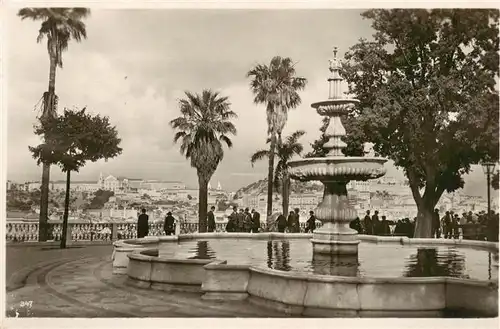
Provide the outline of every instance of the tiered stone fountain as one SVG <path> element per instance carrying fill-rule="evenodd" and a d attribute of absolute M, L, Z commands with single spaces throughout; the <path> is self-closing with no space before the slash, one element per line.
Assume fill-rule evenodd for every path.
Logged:
<path fill-rule="evenodd" d="M 341 151 L 347 146 L 341 139 L 346 133 L 340 117 L 347 114 L 359 101 L 355 99 L 343 98 L 341 88 L 340 63 L 336 56 L 338 48 L 334 48 L 334 58 L 330 61 L 329 96 L 327 100 L 311 104 L 320 115 L 331 118 L 325 134 L 330 140 L 323 146 L 330 151 L 326 157 L 310 158 L 290 162 L 290 174 L 292 178 L 302 181 L 321 181 L 324 185 L 324 195 L 322 201 L 315 210 L 316 217 L 323 223 L 322 227 L 313 233 L 312 241 L 314 254 L 319 256 L 323 255 L 357 257 L 359 240 L 357 236 L 358 232 L 349 227 L 349 223 L 357 217 L 357 212 L 348 202 L 346 186 L 350 180 L 364 181 L 380 177 L 385 174 L 384 163 L 388 160 L 377 157 L 346 157 Z"/>

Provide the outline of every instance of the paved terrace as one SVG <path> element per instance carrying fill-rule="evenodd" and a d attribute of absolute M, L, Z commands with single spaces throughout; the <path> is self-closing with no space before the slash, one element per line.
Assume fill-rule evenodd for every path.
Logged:
<path fill-rule="evenodd" d="M 129 287 L 125 283 L 126 276 L 112 275 L 112 266 L 111 259 L 112 245 L 90 245 L 70 248 L 62 250 L 55 246 L 35 244 L 31 246 L 19 245 L 7 246 L 6 251 L 6 311 L 8 317 L 91 317 L 98 318 L 123 317 L 282 317 L 282 314 L 255 306 L 245 301 L 208 301 L 200 299 L 201 293 L 170 293 Z"/>

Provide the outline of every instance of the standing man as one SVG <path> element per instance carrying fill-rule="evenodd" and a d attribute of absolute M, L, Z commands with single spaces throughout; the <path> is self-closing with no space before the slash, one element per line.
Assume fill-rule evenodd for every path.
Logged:
<path fill-rule="evenodd" d="M 242 208 L 239 211 L 238 215 L 237 213 L 237 232 L 244 232 L 244 226 L 245 216 L 244 211 Z"/>
<path fill-rule="evenodd" d="M 295 223 L 294 219 L 295 215 L 294 211 L 290 211 L 288 216 L 287 219 L 288 232 L 290 233 L 294 233 L 295 229 L 294 227 Z"/>
<path fill-rule="evenodd" d="M 452 219 L 449 211 L 446 211 L 445 215 L 443 218 L 443 224 L 444 238 L 447 239 L 451 239 L 451 234 L 452 230 L 451 229 L 451 225 Z"/>
<path fill-rule="evenodd" d="M 256 211 L 254 210 L 256 209 L 252 209 L 251 214 L 252 212 L 252 233 L 258 233 L 260 228 L 260 213 Z"/>
<path fill-rule="evenodd" d="M 434 211 L 432 221 L 432 236 L 438 238 L 438 240 L 441 236 L 440 223 L 439 213 L 439 210 L 436 208 Z"/>
<path fill-rule="evenodd" d="M 167 236 L 171 235 L 175 235 L 175 218 L 173 217 L 171 212 L 168 212 L 164 222 L 164 231 Z"/>
<path fill-rule="evenodd" d="M 363 224 L 364 228 L 364 234 L 370 235 L 373 233 L 371 219 L 370 214 L 370 210 L 367 210 L 365 215 Z"/>
<path fill-rule="evenodd" d="M 390 234 L 390 230 L 388 221 L 387 220 L 385 215 L 381 217 L 383 218 L 382 219 L 379 226 L 379 231 L 378 229 L 379 234 L 385 236 Z"/>
<path fill-rule="evenodd" d="M 287 220 L 283 214 L 281 213 L 280 213 L 276 220 L 276 225 L 277 223 L 278 230 L 280 233 L 284 233 L 287 226 Z"/>
<path fill-rule="evenodd" d="M 305 231 L 305 233 L 308 233 L 310 231 L 312 234 L 316 228 L 316 223 L 315 225 L 316 219 L 316 218 L 313 211 L 312 210 L 308 213 L 310 214 L 310 218 L 307 221 L 307 225 Z"/>
<path fill-rule="evenodd" d="M 378 215 L 378 210 L 375 210 L 375 212 L 371 219 L 372 231 L 374 235 L 377 235 L 379 233 L 380 229 L 380 223 Z"/>
<path fill-rule="evenodd" d="M 212 206 L 210 210 L 207 214 L 207 231 L 210 232 L 214 232 L 215 230 L 215 217 L 214 213 L 215 209 L 215 206 Z"/>
<path fill-rule="evenodd" d="M 146 209 L 142 208 L 141 213 L 138 218 L 137 229 L 137 236 L 138 238 L 142 238 L 148 235 L 149 231 L 149 222 L 148 224 L 149 217 L 146 213 Z"/>
<path fill-rule="evenodd" d="M 243 224 L 244 230 L 242 231 L 249 233 L 252 231 L 253 222 L 252 220 L 252 216 L 248 207 L 246 207 L 244 213 L 244 220 Z"/>
<path fill-rule="evenodd" d="M 294 233 L 300 233 L 300 210 L 299 208 L 295 208 L 294 211 Z"/>
<path fill-rule="evenodd" d="M 228 222 L 226 226 L 226 232 L 236 232 L 237 226 L 237 217 L 238 215 L 236 206 L 233 207 L 233 211 L 228 217 Z"/>

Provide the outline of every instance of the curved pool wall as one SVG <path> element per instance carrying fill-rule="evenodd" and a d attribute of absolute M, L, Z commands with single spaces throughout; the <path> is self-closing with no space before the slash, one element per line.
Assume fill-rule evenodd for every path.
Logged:
<path fill-rule="evenodd" d="M 159 243 L 175 242 L 193 239 L 287 239 L 310 239 L 313 234 L 257 233 L 196 233 L 183 235 L 119 241 L 115 245 L 113 264 L 114 273 L 128 274 L 128 284 L 141 288 L 148 288 L 167 291 L 186 291 L 202 293 L 201 298 L 225 300 L 247 299 L 256 304 L 282 311 L 285 315 L 359 317 L 438 317 L 450 313 L 471 316 L 494 317 L 498 316 L 498 281 L 479 280 L 444 277 L 407 277 L 379 278 L 321 275 L 280 271 L 258 266 L 227 264 L 226 260 L 210 259 L 172 259 L 157 256 Z M 390 243 L 431 246 L 443 245 L 491 249 L 498 251 L 498 243 L 465 240 L 412 239 L 405 237 L 384 237 L 359 235 L 359 240 L 380 243 Z M 128 263 L 123 260 L 128 257 Z"/>

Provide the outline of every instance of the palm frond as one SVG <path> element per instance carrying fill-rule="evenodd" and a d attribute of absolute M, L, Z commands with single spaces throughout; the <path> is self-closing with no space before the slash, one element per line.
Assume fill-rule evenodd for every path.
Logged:
<path fill-rule="evenodd" d="M 252 155 L 251 154 L 250 161 L 253 167 L 255 163 L 256 162 L 265 158 L 269 157 L 270 151 L 268 150 L 259 150 Z"/>
<path fill-rule="evenodd" d="M 229 147 L 227 148 L 231 148 L 233 145 L 233 144 L 231 140 L 228 136 L 224 135 L 221 135 L 220 138 L 221 141 L 225 143 Z"/>

